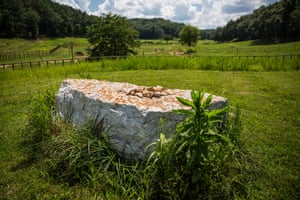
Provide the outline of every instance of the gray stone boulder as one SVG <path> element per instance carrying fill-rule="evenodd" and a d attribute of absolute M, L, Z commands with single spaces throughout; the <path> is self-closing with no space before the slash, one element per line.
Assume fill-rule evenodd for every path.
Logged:
<path fill-rule="evenodd" d="M 160 86 L 153 87 L 139 86 L 128 83 L 110 82 L 106 81 L 75 79 L 66 79 L 62 84 L 56 96 L 56 100 L 57 112 L 61 117 L 66 118 L 76 125 L 84 125 L 90 120 L 96 120 L 95 123 L 101 124 L 103 132 L 107 135 L 112 148 L 120 155 L 126 158 L 135 159 L 143 158 L 147 153 L 145 150 L 146 146 L 155 141 L 159 138 L 160 133 L 165 133 L 169 138 L 175 130 L 177 124 L 184 120 L 185 116 L 172 112 L 174 109 L 189 109 L 177 101 L 176 97 L 182 97 L 190 100 L 190 90 L 170 89 L 166 89 Z M 211 109 L 222 108 L 228 104 L 227 99 L 222 97 L 213 96 Z"/>

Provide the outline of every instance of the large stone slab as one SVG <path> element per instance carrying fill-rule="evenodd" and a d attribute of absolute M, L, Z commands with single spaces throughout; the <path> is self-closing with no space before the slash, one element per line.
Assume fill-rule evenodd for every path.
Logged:
<path fill-rule="evenodd" d="M 127 158 L 136 159 L 143 158 L 147 152 L 145 152 L 145 147 L 159 138 L 161 132 L 171 136 L 177 124 L 184 120 L 184 116 L 171 112 L 175 109 L 189 109 L 177 101 L 176 97 L 180 96 L 184 98 L 190 99 L 190 90 L 168 89 L 158 86 L 154 87 L 138 86 L 133 84 L 93 80 L 69 79 L 63 82 L 56 96 L 57 110 L 58 114 L 75 124 L 80 125 L 86 124 L 88 120 L 95 119 L 102 124 L 102 129 L 107 135 L 112 146 L 118 154 Z M 211 109 L 223 107 L 228 104 L 227 99 L 222 97 L 214 96 L 212 102 Z"/>

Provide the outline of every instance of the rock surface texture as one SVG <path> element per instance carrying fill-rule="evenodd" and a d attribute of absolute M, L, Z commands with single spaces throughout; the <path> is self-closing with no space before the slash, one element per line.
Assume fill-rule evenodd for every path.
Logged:
<path fill-rule="evenodd" d="M 189 109 L 177 101 L 176 97 L 179 96 L 190 100 L 190 90 L 170 89 L 166 89 L 160 86 L 153 87 L 139 86 L 133 84 L 93 80 L 73 79 L 68 79 L 63 82 L 56 96 L 57 112 L 59 115 L 70 120 L 73 124 L 80 125 L 86 124 L 90 120 L 94 120 L 102 126 L 102 130 L 106 133 L 113 149 L 120 155 L 126 158 L 135 159 L 143 158 L 147 153 L 145 150 L 146 146 L 158 139 L 161 132 L 165 133 L 170 137 L 175 129 L 177 124 L 184 120 L 184 116 L 173 112 L 174 109 Z M 224 107 L 228 104 L 227 99 L 217 96 L 213 96 L 211 109 Z"/>

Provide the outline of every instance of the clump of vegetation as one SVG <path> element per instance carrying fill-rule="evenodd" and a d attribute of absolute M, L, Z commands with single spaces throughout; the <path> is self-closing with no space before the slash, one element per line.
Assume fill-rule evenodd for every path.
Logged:
<path fill-rule="evenodd" d="M 55 130 L 52 117 L 55 110 L 55 101 L 54 96 L 49 90 L 44 94 L 38 93 L 32 100 L 31 103 L 31 107 L 28 124 L 27 125 L 24 134 L 24 139 L 23 143 L 28 153 L 30 160 L 34 160 L 40 158 L 43 153 L 43 147 L 49 140 L 51 135 Z"/>
<path fill-rule="evenodd" d="M 239 180 L 233 178 L 230 174 L 232 163 L 236 153 L 241 151 L 238 139 L 237 140 L 240 129 L 240 124 L 237 115 L 233 126 L 230 121 L 223 129 L 215 124 L 222 122 L 222 118 L 228 111 L 228 107 L 216 110 L 208 110 L 212 99 L 212 95 L 205 98 L 205 93 L 201 91 L 195 91 L 191 93 L 192 101 L 181 98 L 177 98 L 181 103 L 192 108 L 192 110 L 177 110 L 176 112 L 187 115 L 186 120 L 179 124 L 173 137 L 167 140 L 164 134 L 160 134 L 160 139 L 156 144 L 156 148 L 150 158 L 151 167 L 153 175 L 153 182 L 154 191 L 152 194 L 153 199 L 198 199 L 233 198 L 237 196 L 244 196 L 245 190 Z M 235 187 L 238 185 L 242 187 Z"/>

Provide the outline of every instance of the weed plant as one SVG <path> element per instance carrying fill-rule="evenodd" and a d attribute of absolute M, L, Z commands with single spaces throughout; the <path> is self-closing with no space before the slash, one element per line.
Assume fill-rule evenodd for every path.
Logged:
<path fill-rule="evenodd" d="M 245 197 L 246 190 L 243 184 L 243 180 L 238 179 L 238 173 L 230 174 L 234 166 L 239 171 L 241 166 L 237 166 L 233 163 L 241 160 L 236 160 L 236 156 L 242 152 L 242 146 L 238 138 L 240 128 L 239 113 L 234 117 L 234 121 L 231 121 L 224 126 L 222 119 L 228 111 L 228 106 L 222 109 L 212 110 L 208 110 L 213 96 L 205 97 L 205 93 L 201 91 L 195 91 L 191 93 L 192 101 L 181 98 L 177 98 L 181 103 L 191 108 L 191 110 L 177 110 L 176 112 L 188 116 L 177 128 L 172 138 L 167 139 L 164 134 L 160 134 L 160 140 L 155 143 L 156 147 L 149 159 L 150 170 L 153 175 L 152 183 L 153 191 L 151 199 L 231 199 Z"/>

